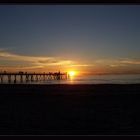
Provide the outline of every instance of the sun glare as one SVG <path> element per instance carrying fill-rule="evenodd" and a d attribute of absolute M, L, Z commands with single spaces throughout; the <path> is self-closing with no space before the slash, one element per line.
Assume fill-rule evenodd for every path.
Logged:
<path fill-rule="evenodd" d="M 69 73 L 68 71 L 69 76 L 72 77 L 76 74 L 75 73 L 74 71 L 70 71 Z"/>

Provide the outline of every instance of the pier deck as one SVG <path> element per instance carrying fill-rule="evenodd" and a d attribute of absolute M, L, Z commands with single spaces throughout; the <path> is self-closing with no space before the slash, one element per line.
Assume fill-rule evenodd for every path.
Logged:
<path fill-rule="evenodd" d="M 3 83 L 4 80 L 9 83 L 13 82 L 16 83 L 17 83 L 17 78 L 21 83 L 24 82 L 30 82 L 35 81 L 50 80 L 66 80 L 68 77 L 67 73 L 54 72 L 42 73 L 37 73 L 33 72 L 35 73 L 20 72 L 16 73 L 17 72 L 13 73 L 5 72 L 1 72 L 0 75 L 0 83 Z"/>

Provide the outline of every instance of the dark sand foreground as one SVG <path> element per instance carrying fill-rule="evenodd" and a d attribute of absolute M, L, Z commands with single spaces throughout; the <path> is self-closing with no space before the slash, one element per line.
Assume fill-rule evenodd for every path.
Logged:
<path fill-rule="evenodd" d="M 29 135 L 81 135 L 105 135 L 107 134 L 112 135 L 112 134 L 119 135 L 126 134 L 133 135 L 140 134 L 140 84 L 126 85 L 86 85 L 17 85 L 8 85 L 0 84 L 0 134 L 9 135 L 13 134 L 18 135 L 22 134 Z"/>

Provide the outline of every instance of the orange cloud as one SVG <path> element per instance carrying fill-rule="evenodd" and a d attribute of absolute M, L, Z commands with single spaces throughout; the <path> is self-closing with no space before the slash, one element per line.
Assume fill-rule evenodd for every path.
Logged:
<path fill-rule="evenodd" d="M 3 67 L 7 66 L 11 66 L 11 61 L 12 63 L 13 61 L 15 65 L 17 64 L 17 66 L 15 68 L 24 69 L 33 68 L 31 69 L 38 68 L 46 68 L 46 66 L 68 66 L 81 67 L 85 67 L 90 65 L 83 64 L 79 64 L 78 62 L 70 60 L 60 58 L 56 57 L 46 57 L 34 56 L 30 56 L 20 55 L 4 51 L 0 50 L 0 61 L 1 61 L 5 60 L 9 62 L 4 66 Z M 20 66 L 19 61 L 22 65 L 24 61 L 24 66 L 21 67 L 21 64 Z M 28 62 L 28 65 L 25 64 Z M 18 64 L 16 63 L 18 62 Z M 8 65 L 9 63 L 10 65 Z"/>
<path fill-rule="evenodd" d="M 121 63 L 128 64 L 140 65 L 140 60 L 125 60 L 121 61 Z"/>

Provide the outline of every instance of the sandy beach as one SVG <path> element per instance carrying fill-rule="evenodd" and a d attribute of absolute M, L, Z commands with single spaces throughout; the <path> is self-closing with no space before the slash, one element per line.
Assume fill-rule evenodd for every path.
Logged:
<path fill-rule="evenodd" d="M 84 85 L 64 85 L 66 84 L 58 85 L 60 84 L 52 85 L 40 85 L 8 84 L 0 84 L 0 134 L 3 135 L 43 135 L 107 135 L 122 135 L 126 134 L 133 135 L 140 134 L 140 84 L 106 84 Z"/>

